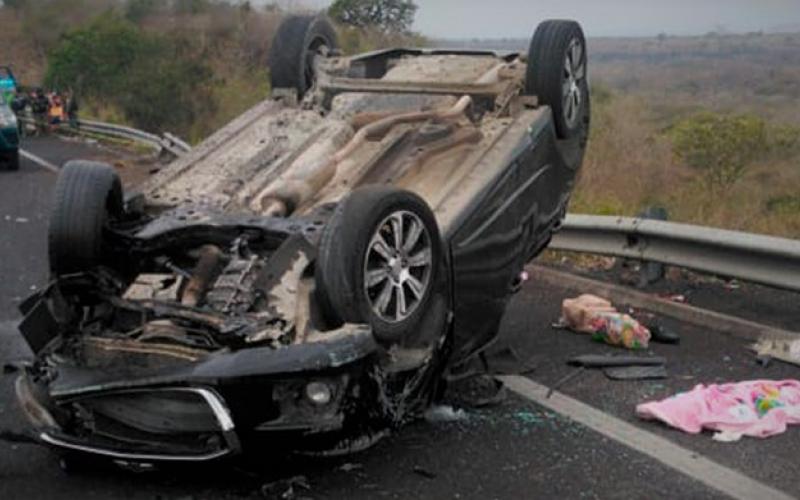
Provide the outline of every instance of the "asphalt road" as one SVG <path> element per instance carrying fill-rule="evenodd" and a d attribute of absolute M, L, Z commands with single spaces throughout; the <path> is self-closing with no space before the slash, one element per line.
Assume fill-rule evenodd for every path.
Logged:
<path fill-rule="evenodd" d="M 450 422 L 418 421 L 387 438 L 368 451 L 347 458 L 270 460 L 266 449 L 264 462 L 251 463 L 247 470 L 223 466 L 140 474 L 102 468 L 88 475 L 69 475 L 60 470 L 56 456 L 41 446 L 0 440 L 0 498 L 145 498 L 257 498 L 286 492 L 291 486 L 297 498 L 428 498 L 432 499 L 593 498 L 725 498 L 719 492 L 605 436 L 511 394 L 501 404 L 483 409 L 467 408 L 463 419 Z M 709 434 L 690 436 L 635 418 L 634 405 L 653 398 L 662 398 L 701 383 L 763 378 L 799 378 L 800 368 L 776 363 L 766 368 L 756 365 L 743 344 L 714 332 L 664 320 L 683 336 L 680 346 L 654 346 L 651 352 L 669 358 L 670 379 L 652 382 L 611 382 L 598 372 L 587 371 L 560 390 L 592 406 L 799 498 L 797 451 L 800 447 L 800 428 L 767 440 L 748 439 L 728 445 L 712 441 Z M 49 198 L 56 176 L 26 160 L 18 172 L 0 172 L 0 363 L 29 355 L 15 331 L 17 302 L 46 279 L 46 226 Z M 495 353 L 512 347 L 520 367 L 533 370 L 526 376 L 549 385 L 570 372 L 564 361 L 575 354 L 611 352 L 613 348 L 593 343 L 586 337 L 551 328 L 564 293 L 528 284 L 510 306 Z M 70 158 L 105 154 L 79 143 L 49 138 L 27 142 L 26 149 L 57 165 Z M 13 375 L 1 375 L 0 380 L 0 432 L 22 432 L 25 424 L 12 399 Z"/>

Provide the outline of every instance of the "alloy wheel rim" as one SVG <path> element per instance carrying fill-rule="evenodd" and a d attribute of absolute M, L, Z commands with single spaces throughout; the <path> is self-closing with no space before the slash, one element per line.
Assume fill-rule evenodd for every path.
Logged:
<path fill-rule="evenodd" d="M 397 211 L 392 213 L 381 222 L 372 236 L 365 256 L 364 267 L 364 291 L 374 314 L 383 321 L 397 324 L 412 315 L 420 305 L 428 291 L 433 260 L 431 238 L 427 228 L 419 216 L 409 211 Z"/>
<path fill-rule="evenodd" d="M 586 76 L 584 50 L 583 45 L 578 38 L 574 38 L 570 43 L 566 51 L 565 56 L 562 86 L 562 106 L 564 119 L 569 127 L 573 127 L 579 119 L 584 97 L 581 89 L 583 81 Z"/>

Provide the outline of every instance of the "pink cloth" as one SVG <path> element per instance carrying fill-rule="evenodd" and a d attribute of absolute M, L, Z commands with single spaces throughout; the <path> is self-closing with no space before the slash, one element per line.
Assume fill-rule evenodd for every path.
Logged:
<path fill-rule="evenodd" d="M 636 407 L 636 412 L 639 417 L 646 419 L 658 419 L 671 426 L 689 433 L 698 433 L 705 429 L 718 431 L 715 439 L 725 441 L 735 441 L 744 435 L 763 438 L 784 432 L 788 425 L 800 424 L 800 381 L 794 380 L 775 381 L 759 380 L 719 385 L 698 385 L 689 392 L 681 393 L 661 401 L 641 404 Z"/>

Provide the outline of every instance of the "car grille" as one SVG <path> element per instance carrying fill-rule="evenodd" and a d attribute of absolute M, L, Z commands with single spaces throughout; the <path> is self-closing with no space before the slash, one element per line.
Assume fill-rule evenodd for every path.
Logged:
<path fill-rule="evenodd" d="M 223 422 L 204 396 L 199 391 L 166 389 L 115 394 L 84 399 L 69 404 L 68 408 L 80 424 L 70 431 L 69 441 L 77 442 L 100 453 L 136 456 L 148 456 L 188 460 L 220 456 L 234 451 L 229 436 L 232 430 L 228 422 Z"/>

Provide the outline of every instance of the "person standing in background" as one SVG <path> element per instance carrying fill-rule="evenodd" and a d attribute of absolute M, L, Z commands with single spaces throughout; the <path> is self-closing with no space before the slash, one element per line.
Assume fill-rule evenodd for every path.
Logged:
<path fill-rule="evenodd" d="M 17 119 L 18 127 L 18 132 L 21 138 L 25 136 L 25 125 L 23 121 L 25 111 L 28 106 L 28 99 L 23 92 L 15 92 L 11 101 L 10 106 Z"/>
<path fill-rule="evenodd" d="M 79 109 L 79 104 L 77 98 L 71 89 L 66 92 L 65 96 L 66 102 L 66 114 L 68 122 L 70 127 L 74 129 L 78 129 L 79 127 L 78 115 Z"/>
<path fill-rule="evenodd" d="M 63 122 L 65 115 L 63 101 L 61 97 L 58 93 L 53 92 L 50 97 L 49 118 L 49 123 L 51 131 Z"/>
<path fill-rule="evenodd" d="M 47 120 L 50 103 L 42 88 L 37 88 L 34 93 L 30 104 L 32 109 L 36 126 L 36 131 L 37 135 L 42 135 L 47 132 Z"/>

